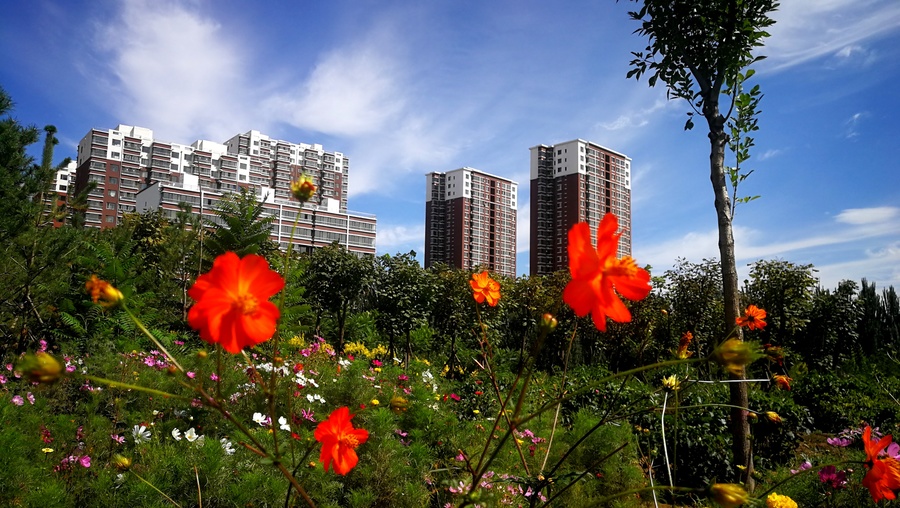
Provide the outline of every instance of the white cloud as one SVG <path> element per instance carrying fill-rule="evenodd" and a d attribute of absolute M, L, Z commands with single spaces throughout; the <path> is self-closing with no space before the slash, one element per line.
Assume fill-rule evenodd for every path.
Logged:
<path fill-rule="evenodd" d="M 104 80 L 108 103 L 112 104 L 114 113 L 126 123 L 152 128 L 157 137 L 177 142 L 190 142 L 201 137 L 218 140 L 234 135 L 234 125 L 249 123 L 244 120 L 236 121 L 245 114 L 239 105 L 245 103 L 243 77 L 247 70 L 242 47 L 218 22 L 179 3 L 167 2 L 134 1 L 117 4 L 121 9 L 116 15 L 95 25 L 95 42 L 102 53 L 92 67 L 82 67 L 87 78 Z"/>
<path fill-rule="evenodd" d="M 891 286 L 900 287 L 900 242 L 894 242 L 881 248 L 865 250 L 863 258 L 850 261 L 822 265 L 817 267 L 821 286 L 825 288 L 834 288 L 842 280 L 851 280 L 858 283 L 863 277 L 872 282 L 876 282 L 878 286 L 883 287 Z"/>
<path fill-rule="evenodd" d="M 403 73 L 403 65 L 394 53 L 392 41 L 381 32 L 376 32 L 359 42 L 333 50 L 321 59 L 308 79 L 296 89 L 276 95 L 265 101 L 264 109 L 296 127 L 325 134 L 354 137 L 379 131 L 394 120 L 404 107 L 404 95 L 400 81 Z"/>
<path fill-rule="evenodd" d="M 835 218 L 837 222 L 854 225 L 864 225 L 879 224 L 888 225 L 891 221 L 900 217 L 900 208 L 886 206 L 881 207 L 846 209 L 839 213 Z"/>
<path fill-rule="evenodd" d="M 829 54 L 845 59 L 863 48 L 860 43 L 900 29 L 900 3 L 893 0 L 792 0 L 788 2 L 782 2 L 778 10 L 772 13 L 776 23 L 768 30 L 771 36 L 760 51 L 769 57 L 762 65 L 774 71 L 783 70 Z"/>
<path fill-rule="evenodd" d="M 395 225 L 379 225 L 377 233 L 377 245 L 379 253 L 388 253 L 393 254 L 399 251 L 407 251 L 411 249 L 415 250 L 419 253 L 424 253 L 424 244 L 425 230 L 424 223 L 415 223 L 417 224 Z"/>

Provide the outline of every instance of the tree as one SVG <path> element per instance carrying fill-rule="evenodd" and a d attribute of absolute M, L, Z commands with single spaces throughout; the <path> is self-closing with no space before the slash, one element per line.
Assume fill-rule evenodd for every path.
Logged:
<path fill-rule="evenodd" d="M 235 252 L 241 257 L 250 254 L 257 254 L 267 258 L 278 250 L 278 246 L 269 239 L 270 226 L 275 218 L 263 216 L 264 208 L 252 191 L 242 188 L 240 192 L 226 195 L 219 202 L 216 212 L 217 220 L 207 222 L 212 229 L 204 241 L 205 258 L 211 260 L 227 251 Z"/>
<path fill-rule="evenodd" d="M 370 288 L 373 275 L 373 264 L 371 258 L 357 256 L 336 242 L 326 247 L 313 250 L 308 267 L 309 280 L 307 289 L 310 302 L 319 312 L 316 321 L 316 332 L 318 332 L 322 310 L 326 311 L 335 319 L 338 330 L 338 352 L 343 350 L 345 326 L 349 312 Z"/>
<path fill-rule="evenodd" d="M 642 23 L 635 33 L 650 39 L 644 51 L 636 52 L 627 76 L 638 79 L 646 72 L 650 87 L 661 81 L 667 85 L 668 97 L 686 99 L 692 108 L 685 129 L 693 128 L 693 114 L 698 113 L 706 120 L 710 145 L 709 172 L 715 198 L 725 306 L 724 318 L 726 327 L 732 327 L 740 312 L 738 284 L 732 227 L 733 210 L 728 185 L 729 172 L 725 169 L 725 150 L 730 138 L 725 128 L 736 104 L 744 109 L 733 125 L 741 132 L 757 129 L 754 118 L 760 90 L 744 95 L 741 83 L 753 73 L 743 70 L 762 57 L 753 56 L 753 52 L 769 34 L 765 30 L 775 22 L 769 15 L 779 4 L 772 0 L 643 0 L 641 9 L 628 13 L 632 19 Z M 744 467 L 740 478 L 752 489 L 752 459 L 749 427 L 746 416 L 739 408 L 746 407 L 748 400 L 746 383 L 731 383 L 732 427 L 734 462 Z M 730 104 L 725 112 L 719 107 L 722 97 Z M 750 148 L 752 142 L 738 142 L 740 148 Z M 736 374 L 737 381 L 744 378 L 743 374 Z M 739 163 L 747 157 L 738 156 Z"/>
<path fill-rule="evenodd" d="M 759 332 L 761 339 L 767 343 L 794 348 L 798 342 L 798 337 L 809 321 L 813 302 L 813 293 L 818 283 L 813 265 L 800 265 L 782 260 L 760 260 L 752 264 L 749 281 L 745 281 L 744 290 L 745 303 L 755 305 L 766 310 L 766 318 L 767 326 Z"/>
<path fill-rule="evenodd" d="M 375 306 L 378 311 L 376 318 L 377 327 L 389 338 L 389 354 L 396 358 L 395 337 L 406 337 L 406 343 L 404 355 L 407 367 L 412 355 L 411 334 L 413 330 L 426 323 L 430 302 L 428 298 L 430 279 L 415 259 L 415 251 L 391 256 L 387 254 L 375 259 L 375 282 L 374 286 Z"/>

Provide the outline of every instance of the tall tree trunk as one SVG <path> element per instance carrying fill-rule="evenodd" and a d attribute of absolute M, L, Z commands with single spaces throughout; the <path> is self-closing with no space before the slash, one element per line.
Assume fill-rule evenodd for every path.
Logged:
<path fill-rule="evenodd" d="M 711 146 L 710 159 L 710 177 L 715 196 L 719 240 L 718 245 L 720 254 L 723 286 L 725 330 L 729 331 L 734 328 L 736 319 L 740 314 L 740 300 L 733 234 L 731 208 L 724 166 L 724 160 L 727 137 L 724 130 L 725 119 L 719 114 L 717 102 L 712 102 L 704 110 L 710 129 L 709 137 Z M 745 408 L 748 408 L 748 391 L 743 370 L 738 374 L 729 374 L 730 379 L 735 382 L 729 383 L 730 392 L 733 463 L 744 467 L 740 476 L 747 489 L 752 491 L 754 487 L 750 429 Z M 741 331 L 738 327 L 737 331 L 738 339 L 742 338 Z"/>

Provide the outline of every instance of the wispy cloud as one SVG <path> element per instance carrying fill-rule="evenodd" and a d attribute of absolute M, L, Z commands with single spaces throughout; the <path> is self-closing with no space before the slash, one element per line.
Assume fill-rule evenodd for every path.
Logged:
<path fill-rule="evenodd" d="M 847 59 L 862 49 L 862 41 L 873 39 L 900 30 L 900 3 L 892 0 L 792 0 L 783 2 L 773 16 L 777 23 L 769 29 L 771 36 L 766 42 L 762 52 L 770 57 L 762 65 L 772 71 L 780 71 L 825 56 Z"/>
<path fill-rule="evenodd" d="M 869 116 L 868 112 L 859 112 L 852 115 L 844 124 L 844 137 L 850 139 L 858 136 L 859 132 L 858 130 L 863 120 L 864 120 Z"/>
<path fill-rule="evenodd" d="M 820 225 L 819 229 L 829 233 L 795 237 L 786 241 L 765 242 L 767 236 L 755 229 L 738 226 L 734 227 L 735 248 L 739 264 L 791 254 L 798 254 L 811 249 L 841 246 L 887 238 L 893 247 L 900 242 L 895 240 L 900 233 L 900 207 L 874 207 L 861 209 L 846 209 L 834 216 L 832 223 Z M 635 256 L 640 262 L 664 269 L 671 267 L 677 256 L 695 262 L 708 258 L 719 258 L 717 229 L 702 231 L 693 231 L 679 237 L 670 238 L 660 243 L 635 246 Z M 858 259 L 829 266 L 855 266 L 861 269 L 867 267 L 874 268 L 871 272 L 848 272 L 843 278 L 866 275 L 875 280 L 875 275 L 888 273 L 885 266 L 875 267 L 880 262 L 888 262 L 894 254 L 893 248 L 868 250 L 862 245 L 855 251 Z"/>
<path fill-rule="evenodd" d="M 783 149 L 769 149 L 764 152 L 758 156 L 758 161 L 763 161 L 777 157 L 783 154 L 785 150 Z"/>

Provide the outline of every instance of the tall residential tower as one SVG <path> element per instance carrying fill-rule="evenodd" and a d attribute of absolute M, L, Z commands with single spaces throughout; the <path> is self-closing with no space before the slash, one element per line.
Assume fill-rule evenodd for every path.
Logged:
<path fill-rule="evenodd" d="M 575 223 L 586 221 L 591 225 L 592 237 L 596 237 L 596 227 L 608 211 L 618 216 L 621 235 L 618 248 L 618 256 L 631 255 L 631 159 L 626 155 L 582 139 L 551 145 L 540 145 L 530 148 L 530 275 L 543 275 L 568 268 L 567 233 Z"/>
<path fill-rule="evenodd" d="M 483 267 L 513 278 L 516 274 L 516 238 L 517 182 L 466 167 L 444 173 L 436 172 L 426 174 L 425 266 L 429 267 L 436 263 L 445 263 L 453 268 L 472 269 Z"/>

